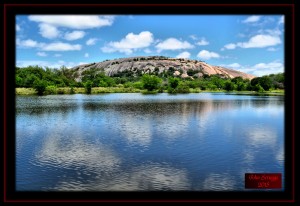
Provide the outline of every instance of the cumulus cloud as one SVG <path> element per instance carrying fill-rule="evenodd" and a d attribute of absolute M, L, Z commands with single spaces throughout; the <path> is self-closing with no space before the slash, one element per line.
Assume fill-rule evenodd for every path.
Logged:
<path fill-rule="evenodd" d="M 110 42 L 105 46 L 101 48 L 102 51 L 106 53 L 119 52 L 127 54 L 131 54 L 134 50 L 148 47 L 153 41 L 153 35 L 151 32 L 147 31 L 143 31 L 138 34 L 131 33 L 127 34 L 125 38 L 124 38 L 119 41 L 114 42 Z"/>
<path fill-rule="evenodd" d="M 76 30 L 78 31 L 68 32 L 66 33 L 64 37 L 66 40 L 71 41 L 83 38 L 85 36 L 85 32 L 84 31 L 80 31 Z"/>
<path fill-rule="evenodd" d="M 177 55 L 176 58 L 190 58 L 190 54 L 191 55 L 189 52 L 185 51 L 186 52 L 183 52 Z"/>
<path fill-rule="evenodd" d="M 37 52 L 37 55 L 42 57 L 46 57 L 48 55 L 44 52 Z"/>
<path fill-rule="evenodd" d="M 194 40 L 197 40 L 198 39 L 196 35 L 190 35 L 189 37 Z"/>
<path fill-rule="evenodd" d="M 243 72 L 257 76 L 261 76 L 271 74 L 281 73 L 284 72 L 284 65 L 279 61 L 274 61 L 267 63 L 261 62 L 263 63 L 258 63 L 254 65 L 240 65 L 239 63 L 235 63 L 224 65 L 220 65 L 222 66 L 239 70 L 239 71 Z"/>
<path fill-rule="evenodd" d="M 90 45 L 88 46 L 92 45 L 96 45 L 95 44 L 97 40 L 97 38 L 91 38 L 86 41 L 86 45 Z"/>
<path fill-rule="evenodd" d="M 278 51 L 278 48 L 271 47 L 266 50 L 268 51 Z"/>
<path fill-rule="evenodd" d="M 60 42 L 50 43 L 49 44 L 45 43 L 38 42 L 31 39 L 23 40 L 17 39 L 16 42 L 18 47 L 23 48 L 36 48 L 43 51 L 68 51 L 81 50 L 81 45 L 79 44 L 72 44 Z"/>
<path fill-rule="evenodd" d="M 279 36 L 275 35 L 261 34 L 259 34 L 252 37 L 246 42 L 239 42 L 235 44 L 233 43 L 228 44 L 224 46 L 224 49 L 235 49 L 236 47 L 245 48 L 261 48 L 278 45 L 279 44 L 281 44 L 281 40 Z"/>
<path fill-rule="evenodd" d="M 36 48 L 41 46 L 41 43 L 38 43 L 38 42 L 31 39 L 23 40 L 21 40 L 17 39 L 17 46 L 19 46 L 25 48 Z"/>
<path fill-rule="evenodd" d="M 16 25 L 16 31 L 20 31 L 21 29 L 19 25 L 17 23 Z"/>
<path fill-rule="evenodd" d="M 57 62 L 42 61 L 36 60 L 20 60 L 16 62 L 16 66 L 19 67 L 35 66 L 38 65 L 38 66 L 46 68 L 46 67 L 53 68 L 62 68 L 60 67 L 64 66 L 68 68 L 71 68 L 77 65 L 78 65 L 78 63 L 72 62 L 66 62 L 61 60 Z"/>
<path fill-rule="evenodd" d="M 105 16 L 89 15 L 31 15 L 27 18 L 31 21 L 42 23 L 56 27 L 64 27 L 74 29 L 86 29 L 97 28 L 105 26 L 109 26 L 112 25 L 115 17 L 114 16 L 110 16 L 104 15 Z"/>
<path fill-rule="evenodd" d="M 40 33 L 39 31 L 39 33 L 45 38 L 52 39 L 58 37 L 60 33 L 56 27 L 51 25 L 42 23 L 43 24 L 39 24 Z"/>
<path fill-rule="evenodd" d="M 209 45 L 209 42 L 204 38 L 203 38 L 198 42 L 196 43 L 197 45 L 202 46 Z"/>
<path fill-rule="evenodd" d="M 181 41 L 175 38 L 169 38 L 162 42 L 161 42 L 155 46 L 158 50 L 158 51 L 167 50 L 172 50 L 189 49 L 193 48 L 195 47 L 188 42 L 186 41 Z"/>
<path fill-rule="evenodd" d="M 220 55 L 218 53 L 212 52 L 205 50 L 200 51 L 197 55 L 197 57 L 202 59 L 207 60 L 213 58 L 220 58 Z"/>
<path fill-rule="evenodd" d="M 226 45 L 223 47 L 230 50 L 231 49 L 235 49 L 236 47 L 236 45 L 232 43 Z"/>
<path fill-rule="evenodd" d="M 228 64 L 227 67 L 232 68 L 238 68 L 242 66 L 238 63 L 231 63 L 233 64 Z"/>
<path fill-rule="evenodd" d="M 261 48 L 271 46 L 273 46 L 281 43 L 281 41 L 279 37 L 278 36 L 264 35 L 260 35 L 262 34 L 251 37 L 249 41 L 247 42 L 238 43 L 238 46 L 242 48 Z"/>
<path fill-rule="evenodd" d="M 252 73 L 257 76 L 261 76 L 273 73 L 280 73 L 284 72 L 284 66 L 281 62 L 273 61 L 274 62 L 266 63 L 259 63 L 253 66 L 254 71 Z"/>
<path fill-rule="evenodd" d="M 85 52 L 84 57 L 88 58 L 90 56 L 88 55 L 90 54 L 86 53 Z"/>
<path fill-rule="evenodd" d="M 278 22 L 278 24 L 284 24 L 284 16 L 281 16 Z"/>
<path fill-rule="evenodd" d="M 251 16 L 242 21 L 244 23 L 251 23 L 256 22 L 260 20 L 261 16 L 260 16 L 255 15 Z"/>
<path fill-rule="evenodd" d="M 66 51 L 81 50 L 81 45 L 77 44 L 71 45 L 73 44 L 64 43 L 60 42 L 56 42 L 56 43 L 45 44 L 41 49 L 44 51 Z"/>
<path fill-rule="evenodd" d="M 147 48 L 143 50 L 145 51 L 144 52 L 148 54 L 153 52 L 149 49 Z"/>

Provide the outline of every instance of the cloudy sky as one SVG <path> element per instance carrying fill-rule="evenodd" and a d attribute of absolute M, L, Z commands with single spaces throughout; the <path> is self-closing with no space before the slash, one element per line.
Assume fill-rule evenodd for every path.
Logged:
<path fill-rule="evenodd" d="M 278 15 L 162 15 L 113 15 L 109 16 L 69 15 L 17 15 L 16 20 L 16 64 L 20 67 L 31 65 L 39 65 L 44 67 L 59 68 L 64 65 L 69 68 L 80 64 L 98 62 L 105 60 L 125 57 L 162 55 L 162 56 L 194 59 L 204 61 L 213 65 L 223 66 L 259 76 L 272 73 L 284 72 L 284 16 Z"/>

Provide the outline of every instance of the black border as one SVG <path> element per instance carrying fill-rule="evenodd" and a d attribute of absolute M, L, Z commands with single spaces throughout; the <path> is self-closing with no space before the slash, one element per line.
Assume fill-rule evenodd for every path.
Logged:
<path fill-rule="evenodd" d="M 295 202 L 295 116 L 295 47 L 295 8 L 293 4 L 281 4 L 63 4 L 4 4 L 4 60 L 3 81 L 4 85 L 3 89 L 4 95 L 4 137 L 3 141 L 4 145 L 3 149 L 4 155 L 4 202 Z M 286 190 L 283 192 L 124 192 L 120 193 L 116 192 L 15 192 L 15 99 L 14 76 L 15 54 L 15 15 L 19 14 L 129 14 L 231 14 L 285 14 L 285 72 L 286 78 L 285 111 L 285 174 Z"/>

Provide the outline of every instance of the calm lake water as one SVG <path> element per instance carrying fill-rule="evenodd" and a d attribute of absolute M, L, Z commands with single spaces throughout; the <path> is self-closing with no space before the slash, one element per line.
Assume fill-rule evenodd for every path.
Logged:
<path fill-rule="evenodd" d="M 262 96 L 230 95 L 222 93 L 200 93 L 195 94 L 171 95 L 167 94 L 147 95 L 139 94 L 67 95 L 32 96 L 16 96 L 16 190 L 21 191 L 138 191 L 144 190 L 148 191 L 159 190 L 217 191 L 221 190 L 244 191 L 244 173 L 280 173 L 284 176 L 284 97 L 278 96 Z"/>

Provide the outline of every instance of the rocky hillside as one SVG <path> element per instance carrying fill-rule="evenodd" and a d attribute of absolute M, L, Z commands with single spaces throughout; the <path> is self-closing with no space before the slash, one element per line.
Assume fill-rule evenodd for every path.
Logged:
<path fill-rule="evenodd" d="M 210 75 L 217 74 L 223 77 L 232 78 L 240 76 L 245 79 L 251 79 L 255 77 L 255 76 L 231 69 L 226 68 L 218 66 L 213 66 L 206 63 L 202 61 L 185 59 L 179 58 L 169 58 L 161 56 L 141 56 L 143 57 L 120 58 L 121 59 L 108 60 L 101 62 L 81 65 L 71 68 L 75 71 L 76 81 L 81 81 L 81 75 L 83 71 L 88 70 L 92 68 L 99 69 L 99 71 L 104 70 L 105 74 L 109 76 L 116 76 L 120 73 L 128 72 L 134 75 L 138 75 L 146 73 L 159 74 L 165 72 L 172 72 L 174 76 L 185 78 L 189 78 L 200 77 L 204 75 Z"/>

